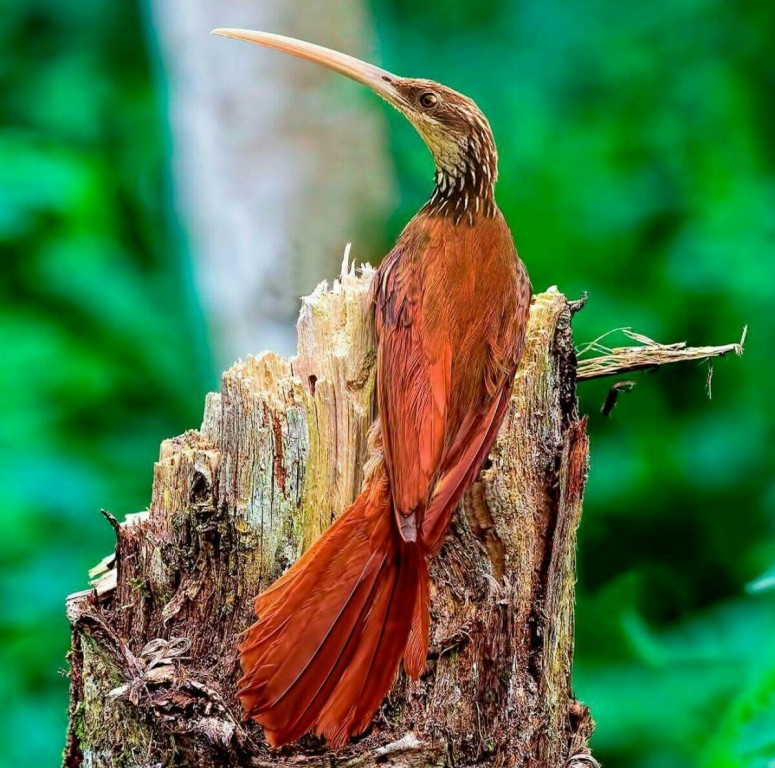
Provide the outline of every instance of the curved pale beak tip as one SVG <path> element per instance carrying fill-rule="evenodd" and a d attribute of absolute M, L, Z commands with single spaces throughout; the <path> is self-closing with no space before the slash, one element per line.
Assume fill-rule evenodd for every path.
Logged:
<path fill-rule="evenodd" d="M 210 34 L 230 38 L 249 41 L 250 30 L 247 30 L 235 28 L 216 28 L 211 30 Z"/>
<path fill-rule="evenodd" d="M 303 41 L 276 34 L 233 28 L 217 28 L 212 30 L 211 34 L 254 43 L 286 53 L 325 67 L 366 85 L 383 98 L 397 106 L 399 100 L 395 88 L 392 84 L 396 77 L 388 72 L 344 53 Z"/>

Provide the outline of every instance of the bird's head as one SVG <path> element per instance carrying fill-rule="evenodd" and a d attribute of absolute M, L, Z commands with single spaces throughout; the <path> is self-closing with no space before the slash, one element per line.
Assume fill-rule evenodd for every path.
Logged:
<path fill-rule="evenodd" d="M 450 88 L 430 80 L 393 77 L 391 84 L 395 95 L 383 97 L 401 111 L 414 126 L 425 142 L 434 158 L 438 170 L 454 177 L 464 174 L 472 162 L 478 161 L 482 165 L 487 182 L 494 183 L 497 173 L 497 156 L 491 130 L 488 121 L 474 101 Z"/>
<path fill-rule="evenodd" d="M 349 55 L 317 45 L 276 34 L 238 29 L 217 29 L 212 33 L 251 42 L 296 56 L 333 70 L 365 85 L 405 115 L 426 143 L 436 163 L 436 188 L 428 205 L 430 210 L 461 215 L 494 211 L 493 187 L 497 177 L 497 153 L 489 123 L 481 111 L 471 99 L 439 83 L 425 79 L 403 78 Z"/>

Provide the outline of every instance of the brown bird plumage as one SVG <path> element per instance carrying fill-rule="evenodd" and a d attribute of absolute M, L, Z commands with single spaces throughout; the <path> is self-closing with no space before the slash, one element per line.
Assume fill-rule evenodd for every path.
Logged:
<path fill-rule="evenodd" d="M 428 559 L 439 552 L 457 502 L 477 475 L 502 421 L 523 347 L 531 288 L 507 225 L 493 198 L 498 159 L 488 121 L 470 99 L 432 81 L 401 78 L 341 53 L 280 36 L 239 30 L 219 30 L 220 34 L 249 40 L 314 61 L 366 84 L 405 114 L 427 143 L 436 163 L 435 187 L 431 198 L 405 229 L 376 274 L 372 287 L 378 339 L 377 392 L 383 461 L 368 475 L 363 492 L 295 565 L 256 600 L 257 622 L 247 630 L 240 648 L 243 672 L 238 695 L 248 716 L 263 724 L 268 742 L 277 747 L 314 730 L 334 748 L 367 728 L 390 686 L 402 659 L 407 674 L 416 678 L 425 668 L 429 631 Z"/>

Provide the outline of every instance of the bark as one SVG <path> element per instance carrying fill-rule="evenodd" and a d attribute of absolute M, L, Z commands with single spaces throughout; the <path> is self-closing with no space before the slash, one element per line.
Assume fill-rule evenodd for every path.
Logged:
<path fill-rule="evenodd" d="M 330 290 L 320 287 L 302 303 L 298 355 L 289 361 L 269 352 L 236 364 L 224 374 L 220 393 L 208 395 L 202 428 L 163 443 L 155 471 L 150 509 L 118 525 L 116 552 L 96 569 L 93 589 L 68 598 L 68 614 L 72 627 L 70 724 L 65 766 L 164 766 L 365 765 L 427 766 L 484 764 L 535 767 L 591 764 L 586 744 L 593 725 L 588 712 L 571 694 L 576 536 L 589 455 L 584 420 L 577 414 L 575 357 L 570 326 L 573 307 L 554 289 L 534 297 L 526 350 L 503 428 L 481 475 L 458 509 L 443 550 L 432 566 L 432 637 L 427 672 L 415 683 L 400 674 L 368 733 L 334 754 L 314 737 L 270 753 L 257 726 L 243 722 L 234 694 L 239 670 L 235 636 L 252 622 L 252 598 L 281 574 L 355 496 L 362 481 L 368 429 L 373 418 L 374 340 L 366 298 L 372 271 L 345 271 Z"/>

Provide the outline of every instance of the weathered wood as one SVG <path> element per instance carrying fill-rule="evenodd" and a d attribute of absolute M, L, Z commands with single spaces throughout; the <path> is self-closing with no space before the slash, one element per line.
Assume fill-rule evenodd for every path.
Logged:
<path fill-rule="evenodd" d="M 668 364 L 695 361 L 707 361 L 710 367 L 712 359 L 732 353 L 742 357 L 748 326 L 744 326 L 740 341 L 735 343 L 713 346 L 690 347 L 684 342 L 662 344 L 642 334 L 635 333 L 630 328 L 621 328 L 607 333 L 582 348 L 578 353 L 577 379 L 581 380 L 620 375 L 635 371 L 651 369 Z M 636 342 L 636 346 L 610 348 L 602 343 L 603 339 L 617 331 Z M 583 357 L 589 353 L 595 353 L 591 356 Z M 709 383 L 712 369 L 709 372 Z"/>
<path fill-rule="evenodd" d="M 155 468 L 151 507 L 118 527 L 115 559 L 101 563 L 94 589 L 68 598 L 68 616 L 72 625 L 70 730 L 65 757 L 66 766 L 150 766 L 377 765 L 415 766 L 456 765 L 562 766 L 573 754 L 583 759 L 592 725 L 586 709 L 574 700 L 570 687 L 576 540 L 587 464 L 586 423 L 577 415 L 575 357 L 570 328 L 571 306 L 554 288 L 534 298 L 526 350 L 504 425 L 480 478 L 461 504 L 442 552 L 432 565 L 432 637 L 427 672 L 415 683 L 400 674 L 370 733 L 333 754 L 313 737 L 271 754 L 257 726 L 243 722 L 234 694 L 239 672 L 235 636 L 252 621 L 252 598 L 277 577 L 355 496 L 363 477 L 368 428 L 373 419 L 374 343 L 366 301 L 372 270 L 359 275 L 345 269 L 341 279 L 304 300 L 299 325 L 299 354 L 289 361 L 268 353 L 238 363 L 224 374 L 220 393 L 208 395 L 202 428 L 164 442 Z"/>

